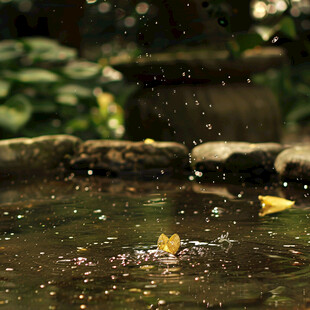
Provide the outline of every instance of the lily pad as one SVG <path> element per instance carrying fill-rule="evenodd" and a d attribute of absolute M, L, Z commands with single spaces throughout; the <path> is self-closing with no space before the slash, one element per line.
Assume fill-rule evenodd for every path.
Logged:
<path fill-rule="evenodd" d="M 68 77 L 75 80 L 80 80 L 91 79 L 96 77 L 100 75 L 101 71 L 101 67 L 99 64 L 86 61 L 75 61 L 66 65 L 63 70 L 64 74 Z"/>
<path fill-rule="evenodd" d="M 2 105 L 0 105 L 0 126 L 5 129 L 14 132 L 18 131 L 21 128 L 28 122 L 32 114 L 32 107 L 30 103 L 26 97 L 21 95 L 16 95 L 8 100 Z"/>
<path fill-rule="evenodd" d="M 0 43 L 0 63 L 5 63 L 11 60 L 14 60 L 22 56 L 22 55 L 24 51 L 23 45 L 20 42 L 12 40 L 5 40 L 1 42 Z"/>

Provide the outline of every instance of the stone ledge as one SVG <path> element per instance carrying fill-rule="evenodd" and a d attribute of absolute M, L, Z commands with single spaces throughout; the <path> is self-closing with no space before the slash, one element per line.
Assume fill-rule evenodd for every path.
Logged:
<path fill-rule="evenodd" d="M 91 140 L 83 142 L 77 137 L 66 135 L 56 135 L 33 138 L 19 138 L 0 141 L 0 178 L 15 177 L 27 178 L 32 176 L 49 175 L 59 175 L 63 172 L 68 173 L 72 172 L 93 170 L 94 174 L 98 173 L 104 175 L 108 174 L 126 176 L 138 175 L 144 177 L 152 176 L 160 174 L 187 174 L 189 165 L 188 149 L 182 144 L 174 142 L 162 142 L 148 141 L 151 143 L 111 140 Z M 192 169 L 197 172 L 202 171 L 206 175 L 219 182 L 224 182 L 238 183 L 246 181 L 252 183 L 269 180 L 274 176 L 284 180 L 310 183 L 310 145 L 300 145 L 289 148 L 280 144 L 274 143 L 218 142 L 208 142 L 195 147 L 192 152 L 191 161 Z M 229 178 L 230 173 L 233 177 Z"/>
<path fill-rule="evenodd" d="M 66 159 L 66 156 L 72 155 L 75 151 L 76 147 L 81 143 L 80 139 L 76 137 L 68 135 L 52 135 L 50 136 L 44 136 L 33 138 L 19 138 L 4 140 L 0 140 L 0 169 L 1 173 L 0 177 L 17 176 L 28 176 L 34 174 L 55 174 L 58 172 L 55 169 L 59 168 Z"/>
<path fill-rule="evenodd" d="M 126 141 L 108 140 L 90 140 L 81 144 L 75 155 L 70 161 L 70 168 L 74 170 L 83 170 L 90 169 L 99 172 L 105 172 L 107 171 L 118 174 L 122 172 L 140 172 L 151 169 L 167 169 L 175 171 L 184 169 L 188 164 L 188 150 L 184 145 L 174 142 L 155 142 L 150 143 Z"/>
<path fill-rule="evenodd" d="M 287 149 L 280 153 L 275 162 L 275 168 L 279 175 L 282 180 L 301 181 L 306 182 L 310 182 L 310 145 L 300 145 Z"/>
<path fill-rule="evenodd" d="M 255 176 L 261 177 L 263 179 L 269 178 L 271 174 L 275 174 L 274 163 L 277 156 L 285 148 L 281 145 L 276 143 L 258 143 L 256 144 L 244 142 L 207 142 L 194 148 L 192 152 L 192 168 L 198 171 L 214 173 L 228 173 L 245 174 L 250 177 Z"/>

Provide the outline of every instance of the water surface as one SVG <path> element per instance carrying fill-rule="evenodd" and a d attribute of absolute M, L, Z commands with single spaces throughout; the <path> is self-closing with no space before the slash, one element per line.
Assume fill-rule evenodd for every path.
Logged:
<path fill-rule="evenodd" d="M 40 180 L 3 185 L 0 191 L 0 306 L 4 309 L 230 309 L 306 309 L 310 303 L 310 207 L 307 188 L 294 191 L 280 187 L 268 188 L 200 184 L 193 182 L 128 181 L 113 179 L 94 178 L 87 179 L 74 179 L 65 181 L 50 181 Z M 258 217 L 259 203 L 258 194 L 270 194 L 296 199 L 296 207 L 282 213 L 262 218 Z M 156 243 L 160 233 L 180 235 L 182 243 L 179 255 L 175 257 L 156 252 Z"/>

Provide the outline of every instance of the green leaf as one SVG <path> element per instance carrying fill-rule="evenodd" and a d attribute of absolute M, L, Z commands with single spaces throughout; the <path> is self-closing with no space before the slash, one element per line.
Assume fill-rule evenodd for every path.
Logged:
<path fill-rule="evenodd" d="M 72 132 L 79 131 L 87 130 L 88 129 L 90 124 L 89 125 L 89 120 L 85 118 L 78 118 L 74 119 L 73 119 L 69 121 L 68 122 L 66 128 L 68 130 Z"/>
<path fill-rule="evenodd" d="M 255 27 L 255 31 L 261 36 L 264 41 L 267 41 L 279 30 L 275 27 L 274 27 L 258 25 L 258 26 Z"/>
<path fill-rule="evenodd" d="M 56 97 L 56 102 L 65 105 L 73 106 L 77 105 L 78 101 L 78 97 L 72 94 L 61 94 Z"/>
<path fill-rule="evenodd" d="M 70 60 L 75 59 L 75 58 L 77 54 L 75 50 L 71 48 L 58 47 L 57 49 L 54 49 L 43 53 L 31 52 L 27 56 L 34 62 L 54 62 L 52 63 L 59 62 L 65 62 Z"/>
<path fill-rule="evenodd" d="M 293 108 L 293 109 L 287 116 L 287 121 L 290 122 L 296 122 L 294 123 L 300 122 L 304 120 L 309 120 L 310 118 L 310 104 L 307 102 L 305 102 L 305 103 Z"/>
<path fill-rule="evenodd" d="M 23 46 L 20 42 L 13 40 L 5 40 L 1 42 L 0 43 L 0 63 L 5 63 L 5 62 L 19 58 L 23 53 L 24 51 Z"/>
<path fill-rule="evenodd" d="M 16 132 L 26 124 L 29 120 L 32 114 L 32 108 L 30 103 L 26 97 L 21 95 L 15 95 L 8 100 L 2 105 L 0 105 L 0 126 L 5 129 L 12 132 Z"/>
<path fill-rule="evenodd" d="M 101 71 L 101 67 L 99 64 L 85 61 L 75 61 L 66 65 L 63 70 L 64 74 L 68 77 L 75 80 L 80 80 L 91 79 L 96 77 L 100 75 Z"/>
<path fill-rule="evenodd" d="M 261 36 L 257 33 L 248 33 L 246 34 L 242 34 L 236 35 L 232 41 L 228 42 L 229 47 L 232 53 L 236 56 L 240 56 L 245 50 L 254 48 L 264 42 Z"/>
<path fill-rule="evenodd" d="M 53 114 L 57 112 L 57 105 L 55 102 L 48 99 L 36 98 L 34 98 L 31 100 L 32 104 L 33 113 L 48 114 Z"/>
<path fill-rule="evenodd" d="M 48 38 L 40 37 L 30 37 L 28 38 L 23 38 L 22 42 L 25 44 L 26 48 L 27 48 L 31 51 L 45 52 L 58 46 L 58 45 L 57 41 Z"/>
<path fill-rule="evenodd" d="M 52 63 L 59 62 L 65 62 L 76 58 L 77 52 L 75 49 L 59 45 L 56 41 L 50 39 L 38 37 L 28 38 L 22 39 L 27 49 L 28 48 L 29 52 L 27 56 L 32 62 L 54 62 Z"/>
<path fill-rule="evenodd" d="M 296 30 L 295 26 L 294 21 L 291 17 L 287 16 L 281 19 L 277 24 L 270 26 L 259 25 L 254 27 L 256 32 L 261 36 L 264 41 L 268 41 L 275 33 L 280 32 L 288 37 L 293 39 L 296 38 Z"/>
<path fill-rule="evenodd" d="M 17 72 L 11 72 L 9 73 L 9 77 L 23 83 L 33 83 L 37 84 L 46 83 L 54 83 L 59 81 L 60 77 L 56 74 L 44 69 L 34 68 L 32 69 L 23 69 Z"/>
<path fill-rule="evenodd" d="M 9 82 L 2 80 L 0 80 L 0 98 L 3 98 L 7 96 L 9 92 L 11 85 Z"/>
<path fill-rule="evenodd" d="M 293 39 L 296 38 L 297 34 L 296 33 L 296 29 L 295 24 L 293 18 L 289 17 L 290 16 L 286 16 L 281 19 L 282 20 L 278 23 L 279 27 L 279 31 L 280 31 L 288 37 Z"/>
<path fill-rule="evenodd" d="M 59 95 L 73 95 L 79 98 L 84 98 L 82 99 L 89 98 L 94 98 L 93 94 L 92 93 L 92 89 L 82 86 L 78 84 L 68 84 L 64 86 L 62 86 L 56 89 L 56 93 Z"/>

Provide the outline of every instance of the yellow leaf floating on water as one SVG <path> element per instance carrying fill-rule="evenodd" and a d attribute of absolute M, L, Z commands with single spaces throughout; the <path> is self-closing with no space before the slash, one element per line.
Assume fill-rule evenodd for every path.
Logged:
<path fill-rule="evenodd" d="M 173 234 L 170 238 L 170 240 L 165 234 L 161 234 L 158 240 L 157 244 L 159 249 L 164 251 L 175 255 L 177 252 L 180 246 L 180 238 L 178 234 Z"/>
<path fill-rule="evenodd" d="M 259 195 L 258 198 L 261 202 L 262 209 L 260 210 L 259 215 L 260 216 L 265 216 L 266 214 L 270 214 L 280 212 L 290 208 L 295 204 L 295 201 L 288 200 L 283 198 L 272 196 L 263 196 Z"/>
<path fill-rule="evenodd" d="M 139 267 L 141 268 L 139 269 L 148 270 L 152 269 L 156 266 L 150 265 L 144 265 Z"/>
<path fill-rule="evenodd" d="M 140 293 L 142 290 L 138 288 L 131 288 L 130 287 L 129 292 L 137 293 Z"/>

